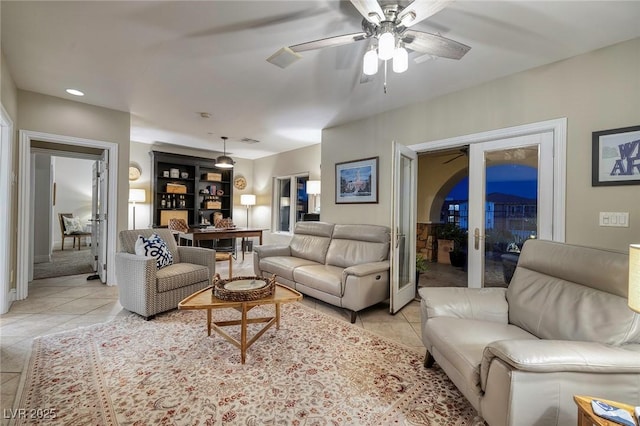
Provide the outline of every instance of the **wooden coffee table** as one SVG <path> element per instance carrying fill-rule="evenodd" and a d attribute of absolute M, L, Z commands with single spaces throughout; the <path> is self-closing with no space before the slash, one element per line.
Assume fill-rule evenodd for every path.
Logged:
<path fill-rule="evenodd" d="M 281 284 L 276 284 L 275 289 L 272 295 L 256 300 L 240 302 L 223 300 L 213 296 L 212 287 L 206 288 L 195 293 L 181 301 L 178 306 L 179 309 L 188 310 L 207 309 L 207 332 L 210 337 L 212 329 L 241 350 L 241 364 L 245 363 L 247 349 L 274 324 L 279 330 L 280 322 L 280 304 L 298 301 L 302 299 L 302 294 Z M 241 319 L 226 321 L 213 321 L 212 309 L 222 309 L 224 308 L 234 308 L 241 312 Z M 270 317 L 249 318 L 248 313 L 252 308 L 262 305 L 275 305 L 275 315 Z M 222 329 L 222 327 L 241 325 L 241 335 L 240 340 L 235 339 Z M 247 325 L 256 323 L 267 323 L 255 335 L 248 340 L 247 331 Z"/>

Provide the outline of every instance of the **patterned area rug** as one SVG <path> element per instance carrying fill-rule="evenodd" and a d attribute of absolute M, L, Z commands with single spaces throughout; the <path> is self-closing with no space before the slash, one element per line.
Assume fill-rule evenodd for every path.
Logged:
<path fill-rule="evenodd" d="M 35 415 L 49 413 L 46 424 L 85 425 L 220 425 L 231 424 L 254 425 L 484 425 L 483 421 L 439 368 L 425 369 L 422 364 L 423 354 L 296 303 L 283 305 L 280 329 L 271 328 L 248 349 L 246 364 L 240 364 L 240 350 L 216 334 L 206 336 L 206 313 L 202 311 L 173 311 L 148 322 L 133 314 L 106 323 L 36 339 L 21 394 L 16 405 Z M 214 311 L 216 320 L 236 318 L 240 315 L 234 310 Z M 274 307 L 260 307 L 250 311 L 250 316 L 269 314 Z M 19 420 L 16 424 L 35 424 L 36 419 Z"/>

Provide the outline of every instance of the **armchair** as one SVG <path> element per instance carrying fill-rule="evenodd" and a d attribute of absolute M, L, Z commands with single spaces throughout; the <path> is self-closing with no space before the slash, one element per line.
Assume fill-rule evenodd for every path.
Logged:
<path fill-rule="evenodd" d="M 196 247 L 177 246 L 171 231 L 167 229 L 122 230 L 119 235 L 121 251 L 115 254 L 116 270 L 116 278 L 119 289 L 120 302 L 123 307 L 144 317 L 148 320 L 153 318 L 156 314 L 176 308 L 181 300 L 193 293 L 210 285 L 215 272 L 215 265 L 216 259 L 214 250 Z M 148 239 L 154 233 L 163 239 L 173 256 L 173 264 L 157 270 L 155 258 L 135 255 L 135 244 L 139 234 Z"/>

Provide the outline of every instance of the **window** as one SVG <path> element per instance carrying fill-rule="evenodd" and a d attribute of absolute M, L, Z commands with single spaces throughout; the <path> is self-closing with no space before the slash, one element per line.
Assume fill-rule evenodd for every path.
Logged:
<path fill-rule="evenodd" d="M 301 221 L 305 214 L 309 212 L 308 194 L 306 192 L 306 183 L 308 179 L 308 174 L 297 175 L 274 178 L 273 221 L 272 226 L 275 232 L 292 233 L 296 222 Z"/>

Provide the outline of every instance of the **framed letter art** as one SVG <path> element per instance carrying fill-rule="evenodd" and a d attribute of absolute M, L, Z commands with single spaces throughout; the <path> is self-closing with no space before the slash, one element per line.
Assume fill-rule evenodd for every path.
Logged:
<path fill-rule="evenodd" d="M 592 137 L 592 186 L 635 185 L 640 184 L 640 126 L 593 132 Z"/>
<path fill-rule="evenodd" d="M 377 172 L 378 164 L 378 157 L 369 158 L 339 163 L 336 164 L 335 178 L 336 182 L 336 204 L 369 203 L 378 203 L 378 176 Z"/>

